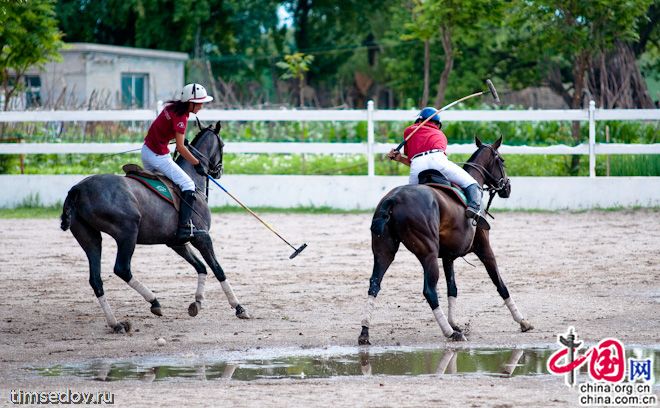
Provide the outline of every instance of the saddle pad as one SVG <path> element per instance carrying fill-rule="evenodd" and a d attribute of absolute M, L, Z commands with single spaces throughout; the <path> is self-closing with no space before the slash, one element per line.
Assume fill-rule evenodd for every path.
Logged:
<path fill-rule="evenodd" d="M 154 173 L 144 170 L 140 166 L 133 164 L 127 164 L 122 167 L 128 177 L 136 180 L 155 193 L 160 197 L 174 206 L 178 212 L 180 208 L 180 196 L 178 193 L 178 188 L 168 179 L 164 176 L 158 173 Z"/>
<path fill-rule="evenodd" d="M 429 186 L 433 188 L 445 191 L 458 202 L 465 207 L 467 207 L 466 201 L 466 197 L 461 188 L 456 187 L 433 183 L 426 183 L 425 185 Z"/>

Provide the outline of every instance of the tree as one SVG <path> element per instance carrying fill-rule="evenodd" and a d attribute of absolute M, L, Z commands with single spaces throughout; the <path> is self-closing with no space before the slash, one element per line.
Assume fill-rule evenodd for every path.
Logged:
<path fill-rule="evenodd" d="M 61 34 L 57 28 L 53 2 L 49 0 L 32 0 L 28 1 L 20 0 L 12 1 L 0 0 L 0 81 L 4 96 L 4 103 L 3 110 L 9 110 L 10 99 L 21 89 L 23 77 L 28 69 L 34 66 L 41 66 L 50 61 L 59 58 L 59 50 L 62 45 Z"/>
<path fill-rule="evenodd" d="M 67 42 L 83 42 L 125 46 L 136 46 L 135 34 L 137 15 L 136 7 L 138 0 L 58 0 L 55 7 L 60 30 L 65 33 L 63 39 Z"/>
<path fill-rule="evenodd" d="M 427 12 L 428 3 L 417 0 L 410 11 L 411 17 L 411 21 L 406 22 L 404 26 L 407 33 L 401 36 L 401 40 L 417 40 L 423 42 L 424 47 L 423 70 L 423 89 L 421 101 L 421 106 L 427 106 L 429 98 L 430 76 L 430 52 L 431 40 L 436 36 L 437 30 L 438 20 L 437 16 Z"/>
<path fill-rule="evenodd" d="M 284 61 L 277 62 L 277 66 L 285 70 L 285 71 L 281 76 L 282 79 L 288 79 L 292 78 L 298 80 L 300 104 L 300 108 L 304 106 L 305 73 L 309 71 L 311 64 L 315 57 L 311 55 L 306 55 L 303 53 L 295 53 L 284 57 Z"/>
<path fill-rule="evenodd" d="M 523 86 L 543 82 L 560 95 L 571 108 L 577 109 L 582 107 L 586 90 L 605 89 L 609 76 L 603 64 L 606 59 L 605 55 L 613 50 L 620 41 L 631 41 L 637 38 L 637 23 L 648 8 L 651 0 L 631 0 L 624 2 L 604 0 L 586 2 L 571 0 L 517 0 L 508 26 L 515 30 L 511 35 L 512 42 L 505 44 L 511 51 L 507 59 L 502 62 L 510 63 L 503 71 L 508 71 L 518 84 Z M 580 142 L 580 122 L 574 122 L 572 126 L 572 136 L 576 144 Z M 569 170 L 571 174 L 577 174 L 579 168 L 580 156 L 573 156 Z M 620 78 L 616 80 L 621 84 L 627 83 Z M 596 70 L 600 70 L 601 74 L 594 77 Z M 634 63 L 634 60 L 627 59 L 626 63 Z"/>

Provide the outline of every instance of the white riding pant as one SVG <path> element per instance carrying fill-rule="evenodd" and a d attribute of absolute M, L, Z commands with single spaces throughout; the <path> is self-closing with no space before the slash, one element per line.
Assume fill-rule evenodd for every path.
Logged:
<path fill-rule="evenodd" d="M 411 162 L 410 169 L 409 184 L 419 184 L 418 176 L 420 172 L 430 169 L 434 169 L 441 172 L 448 180 L 464 189 L 470 185 L 477 183 L 475 179 L 459 166 L 449 160 L 444 152 L 440 152 L 431 153 L 414 158 Z"/>
<path fill-rule="evenodd" d="M 193 181 L 183 170 L 180 166 L 175 163 L 170 154 L 159 155 L 153 152 L 150 148 L 145 145 L 142 146 L 141 153 L 142 161 L 145 169 L 149 171 L 156 171 L 163 174 L 171 180 L 184 191 L 195 191 L 195 185 Z"/>

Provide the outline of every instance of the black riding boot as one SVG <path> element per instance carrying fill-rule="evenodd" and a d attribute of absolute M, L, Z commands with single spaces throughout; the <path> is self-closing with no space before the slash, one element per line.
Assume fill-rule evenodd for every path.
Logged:
<path fill-rule="evenodd" d="M 207 231 L 197 229 L 192 222 L 192 216 L 194 205 L 196 198 L 195 191 L 182 191 L 182 197 L 179 215 L 179 222 L 176 237 L 179 240 L 186 241 L 194 237 L 202 236 L 207 234 Z"/>
<path fill-rule="evenodd" d="M 470 185 L 464 189 L 467 201 L 466 217 L 473 219 L 476 221 L 478 227 L 485 230 L 490 230 L 490 225 L 482 213 L 481 208 L 482 190 L 479 186 L 475 183 Z"/>

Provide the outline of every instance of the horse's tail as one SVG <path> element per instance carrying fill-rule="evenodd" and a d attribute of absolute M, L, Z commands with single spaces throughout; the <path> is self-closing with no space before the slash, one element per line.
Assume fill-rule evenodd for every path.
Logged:
<path fill-rule="evenodd" d="M 387 198 L 381 202 L 375 212 L 370 229 L 375 235 L 379 236 L 383 235 L 385 227 L 389 221 L 392 212 L 392 208 L 395 202 L 394 198 Z"/>
<path fill-rule="evenodd" d="M 61 217 L 61 229 L 64 231 L 68 230 L 71 224 L 71 218 L 74 204 L 79 192 L 78 186 L 74 186 L 74 187 L 70 189 L 64 202 Z"/>

